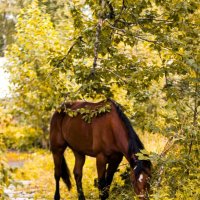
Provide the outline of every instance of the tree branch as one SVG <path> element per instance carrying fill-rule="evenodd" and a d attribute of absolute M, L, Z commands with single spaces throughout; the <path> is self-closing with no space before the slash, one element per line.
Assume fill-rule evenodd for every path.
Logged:
<path fill-rule="evenodd" d="M 105 1 L 103 0 L 101 2 L 101 6 L 102 10 L 99 15 L 99 18 L 98 23 L 96 29 L 95 41 L 94 46 L 94 57 L 93 64 L 90 75 L 89 74 L 89 78 L 90 76 L 95 74 L 97 63 L 98 58 L 99 44 L 99 40 L 102 27 L 103 21 L 104 20 L 103 17 L 103 13 L 105 5 Z"/>
<path fill-rule="evenodd" d="M 121 80 L 119 81 L 122 81 L 124 83 L 129 83 L 127 81 L 123 79 L 120 75 L 111 70 L 107 69 L 104 69 L 107 71 L 113 74 Z"/>
<path fill-rule="evenodd" d="M 82 41 L 83 43 L 82 36 L 79 36 L 70 47 L 67 52 L 67 54 L 63 56 L 63 58 L 59 60 L 59 62 L 54 66 L 59 67 L 60 64 L 64 62 L 64 61 L 71 52 L 76 44 L 79 42 L 77 41 Z"/>
<path fill-rule="evenodd" d="M 97 25 L 95 38 L 94 51 L 94 55 L 93 66 L 91 72 L 92 75 L 96 74 L 95 73 L 96 68 L 97 64 L 98 57 L 99 43 L 99 39 L 102 26 L 103 20 L 104 19 L 100 18 Z"/>

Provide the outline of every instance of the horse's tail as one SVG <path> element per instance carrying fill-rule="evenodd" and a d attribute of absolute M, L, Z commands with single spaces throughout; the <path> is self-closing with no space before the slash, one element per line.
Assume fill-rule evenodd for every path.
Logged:
<path fill-rule="evenodd" d="M 64 155 L 63 154 L 61 168 L 62 172 L 61 173 L 61 177 L 64 182 L 68 188 L 68 190 L 70 190 L 72 186 L 70 179 L 70 172 L 65 159 Z"/>

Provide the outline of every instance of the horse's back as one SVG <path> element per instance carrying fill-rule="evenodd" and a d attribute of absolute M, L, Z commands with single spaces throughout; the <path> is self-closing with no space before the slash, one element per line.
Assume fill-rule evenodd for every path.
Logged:
<path fill-rule="evenodd" d="M 91 123 L 86 122 L 81 114 L 79 114 L 75 117 L 69 117 L 63 110 L 59 113 L 55 112 L 52 118 L 51 126 L 53 126 L 53 131 L 52 135 L 55 135 L 54 131 L 58 131 L 58 136 L 60 140 L 64 140 L 72 149 L 84 154 L 91 156 L 96 156 L 99 152 L 103 152 L 106 154 L 110 154 L 119 150 L 119 147 L 123 141 L 124 137 L 124 133 L 125 131 L 124 126 L 120 119 L 112 102 L 108 101 L 102 101 L 97 103 L 85 102 L 76 102 L 65 105 L 70 109 L 75 110 L 82 108 L 86 108 L 90 110 L 94 110 L 99 108 L 109 103 L 111 107 L 110 111 L 98 115 L 92 118 Z M 122 145 L 127 145 L 127 141 L 126 144 Z"/>

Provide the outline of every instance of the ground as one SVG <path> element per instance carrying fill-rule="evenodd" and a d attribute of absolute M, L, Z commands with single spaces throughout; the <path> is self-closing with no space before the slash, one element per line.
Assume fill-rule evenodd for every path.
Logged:
<path fill-rule="evenodd" d="M 9 164 L 13 169 L 14 180 L 18 182 L 17 186 L 12 185 L 6 190 L 10 196 L 10 200 L 20 200 L 37 199 L 52 200 L 54 193 L 55 186 L 54 177 L 54 169 L 52 156 L 49 150 L 35 150 L 31 153 L 7 152 L 7 158 Z M 94 186 L 95 178 L 97 178 L 95 159 L 87 156 L 86 162 L 84 166 L 83 173 L 83 188 L 85 193 L 86 199 L 98 199 L 98 189 Z M 134 195 L 132 189 L 128 185 L 124 186 L 124 182 L 121 178 L 120 174 L 122 174 L 126 169 L 128 165 L 127 161 L 124 158 L 117 173 L 116 171 L 110 194 L 110 199 L 127 200 Z M 73 200 L 77 200 L 77 194 L 72 172 L 73 172 L 74 161 L 74 157 L 72 152 L 69 148 L 65 153 L 65 157 L 71 172 L 72 177 L 73 189 L 69 192 L 61 180 L 61 194 L 62 200 L 68 199 Z M 166 142 L 165 138 L 155 135 L 147 136 L 146 134 L 140 136 L 145 145 L 148 151 L 152 151 L 157 153 L 161 152 L 165 142 Z M 160 140 L 159 147 L 154 137 Z"/>

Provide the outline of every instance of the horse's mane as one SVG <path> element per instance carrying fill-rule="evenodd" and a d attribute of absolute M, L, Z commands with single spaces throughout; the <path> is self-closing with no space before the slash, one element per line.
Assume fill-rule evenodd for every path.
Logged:
<path fill-rule="evenodd" d="M 127 116 L 126 116 L 122 110 L 121 105 L 114 101 L 115 100 L 110 100 L 114 105 L 120 118 L 124 123 L 127 130 L 127 131 L 129 138 L 129 147 L 128 152 L 130 157 L 133 153 L 135 154 L 140 152 L 140 150 L 144 149 L 144 146 L 136 133 L 132 126 L 130 121 Z"/>
<path fill-rule="evenodd" d="M 132 154 L 136 154 L 140 152 L 143 148 L 144 150 L 144 146 L 140 139 L 133 128 L 130 121 L 126 115 L 124 113 L 121 108 L 121 105 L 114 101 L 115 100 L 109 99 L 114 105 L 118 114 L 120 118 L 124 123 L 127 130 L 128 135 L 129 139 L 129 143 L 128 152 L 129 156 L 131 157 Z M 136 177 L 140 174 L 143 169 L 144 171 L 144 166 L 150 168 L 151 166 L 151 162 L 148 160 L 138 160 L 137 162 L 137 167 L 135 171 L 135 172 Z M 131 163 L 133 165 L 135 165 L 136 164 L 133 160 Z"/>

